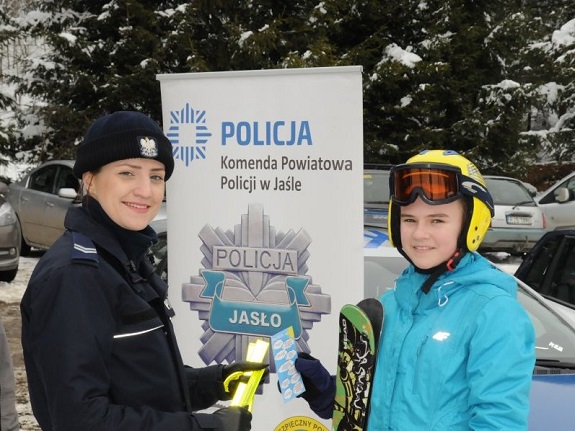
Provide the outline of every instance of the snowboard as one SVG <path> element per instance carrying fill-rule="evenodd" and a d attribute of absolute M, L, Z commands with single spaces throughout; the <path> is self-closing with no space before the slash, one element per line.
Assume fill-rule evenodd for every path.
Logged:
<path fill-rule="evenodd" d="M 363 310 L 369 318 L 372 325 L 372 327 L 375 337 L 375 351 L 377 352 L 378 345 L 382 327 L 383 324 L 384 312 L 382 303 L 376 298 L 365 298 L 356 305 Z"/>
<path fill-rule="evenodd" d="M 347 304 L 342 307 L 339 316 L 339 344 L 336 379 L 336 392 L 332 425 L 332 431 L 363 431 L 367 429 L 367 421 L 369 409 L 369 399 L 374 375 L 377 356 L 377 347 L 383 321 L 383 306 L 377 299 L 371 298 L 360 301 L 357 305 Z"/>

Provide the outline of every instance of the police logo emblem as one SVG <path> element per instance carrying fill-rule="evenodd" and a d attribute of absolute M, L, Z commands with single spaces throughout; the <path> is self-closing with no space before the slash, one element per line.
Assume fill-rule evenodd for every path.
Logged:
<path fill-rule="evenodd" d="M 308 273 L 307 263 L 311 238 L 304 229 L 279 232 L 270 223 L 270 217 L 265 215 L 262 204 L 249 204 L 248 214 L 242 215 L 240 224 L 226 231 L 206 225 L 198 235 L 203 242 L 201 249 L 204 256 L 199 274 L 190 276 L 190 282 L 182 285 L 182 299 L 190 304 L 190 309 L 198 312 L 205 332 L 202 338 L 203 345 L 198 352 L 204 363 L 244 360 L 251 337 L 268 337 L 291 326 L 300 351 L 309 352 L 308 333 L 314 323 L 321 321 L 321 316 L 331 312 L 331 299 L 312 278 Z"/>

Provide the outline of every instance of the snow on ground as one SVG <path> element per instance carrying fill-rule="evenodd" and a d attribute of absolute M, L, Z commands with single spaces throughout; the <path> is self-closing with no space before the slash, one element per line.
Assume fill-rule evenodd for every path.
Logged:
<path fill-rule="evenodd" d="M 14 367 L 14 372 L 16 383 L 16 399 L 21 431 L 39 431 L 40 429 L 32 413 L 27 387 L 27 383 L 20 340 L 20 336 L 21 328 L 19 304 L 31 274 L 39 259 L 41 252 L 37 252 L 33 251 L 33 257 L 21 257 L 17 275 L 13 282 L 9 283 L 4 282 L 0 282 L 0 316 L 4 325 L 8 338 L 9 346 L 12 356 Z"/>
<path fill-rule="evenodd" d="M 0 282 L 0 301 L 7 303 L 19 302 L 23 294 L 29 279 L 34 268 L 40 257 L 21 257 L 17 276 L 12 283 Z"/>

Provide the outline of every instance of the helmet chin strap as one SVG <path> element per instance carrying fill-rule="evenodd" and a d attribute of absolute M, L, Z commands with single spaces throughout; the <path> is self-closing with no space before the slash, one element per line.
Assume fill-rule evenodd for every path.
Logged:
<path fill-rule="evenodd" d="M 456 251 L 452 257 L 446 261 L 432 269 L 430 275 L 431 274 L 423 284 L 421 289 L 424 294 L 428 294 L 432 286 L 439 277 L 440 276 L 447 271 L 453 271 L 457 266 L 467 251 L 461 247 L 458 251 Z M 428 271 L 422 270 L 418 270 L 418 272 L 426 273 Z"/>

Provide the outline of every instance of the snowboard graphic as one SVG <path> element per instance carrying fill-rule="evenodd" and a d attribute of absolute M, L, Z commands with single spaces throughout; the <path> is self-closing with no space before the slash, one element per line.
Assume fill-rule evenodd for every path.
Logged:
<path fill-rule="evenodd" d="M 378 345 L 382 327 L 384 315 L 383 306 L 381 302 L 375 298 L 366 298 L 361 301 L 356 305 L 363 310 L 365 314 L 369 317 L 375 337 L 375 351 L 377 352 Z"/>
<path fill-rule="evenodd" d="M 369 407 L 369 399 L 375 368 L 377 349 L 383 318 L 383 307 L 377 299 L 372 298 L 363 300 L 357 305 L 346 304 L 342 307 L 339 317 L 339 341 L 338 362 L 336 380 L 336 393 L 332 426 L 332 431 L 362 431 L 366 430 Z"/>

